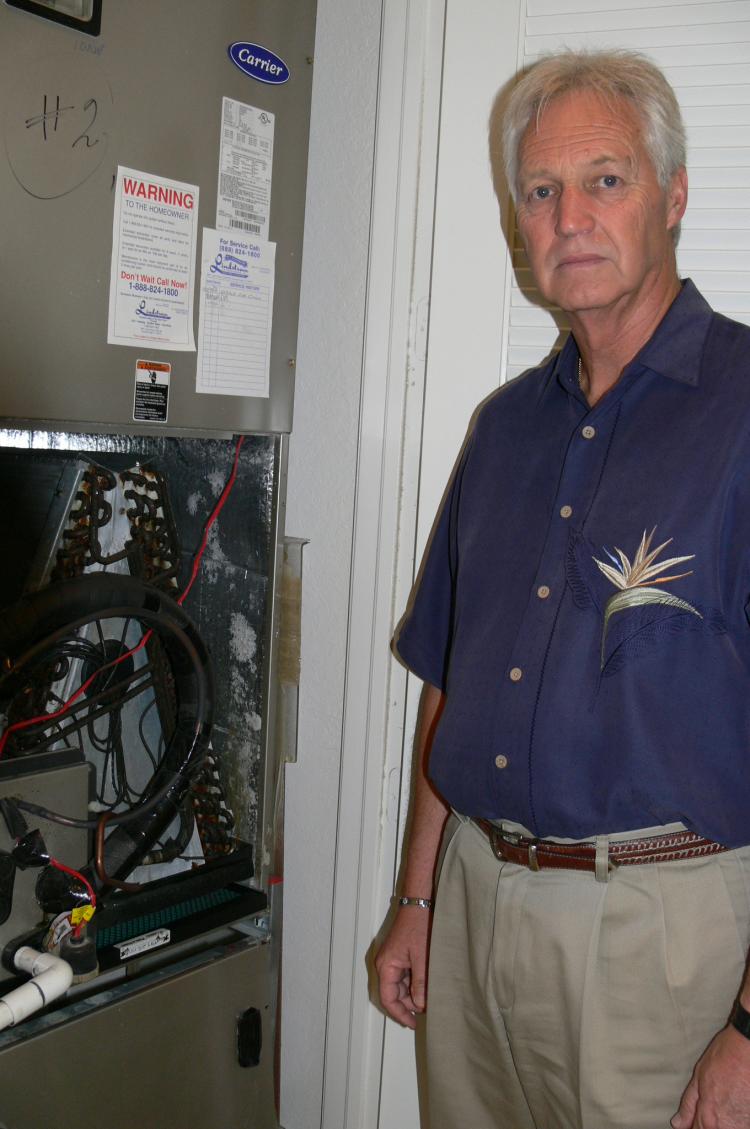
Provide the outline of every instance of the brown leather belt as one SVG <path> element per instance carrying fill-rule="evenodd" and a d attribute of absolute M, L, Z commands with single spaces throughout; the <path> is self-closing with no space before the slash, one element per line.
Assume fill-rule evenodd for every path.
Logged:
<path fill-rule="evenodd" d="M 594 872 L 596 868 L 596 845 L 592 843 L 578 843 L 566 844 L 526 837 L 512 832 L 502 830 L 488 820 L 477 818 L 471 820 L 488 838 L 493 851 L 498 859 L 527 867 L 535 871 L 550 868 L 577 870 Z M 723 852 L 729 849 L 714 841 L 703 838 L 692 832 L 686 830 L 661 835 L 622 841 L 611 841 L 608 845 L 608 864 L 610 871 L 622 865 L 633 865 L 699 858 Z"/>

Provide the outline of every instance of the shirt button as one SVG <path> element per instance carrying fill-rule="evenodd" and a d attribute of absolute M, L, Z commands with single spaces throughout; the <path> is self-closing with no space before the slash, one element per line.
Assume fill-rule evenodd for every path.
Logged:
<path fill-rule="evenodd" d="M 512 682 L 517 682 L 521 680 L 523 672 L 522 672 L 521 668 L 515 667 L 511 669 L 509 676 Z"/>
<path fill-rule="evenodd" d="M 546 599 L 550 594 L 550 588 L 545 585 L 541 585 L 537 590 L 537 596 L 541 599 Z"/>
<path fill-rule="evenodd" d="M 573 511 L 572 507 L 569 505 L 563 505 L 560 510 L 560 517 L 567 519 L 572 515 Z"/>
<path fill-rule="evenodd" d="M 495 764 L 498 769 L 502 769 L 506 768 L 508 764 L 508 760 L 507 756 L 501 754 L 495 757 Z"/>
<path fill-rule="evenodd" d="M 589 439 L 593 438 L 596 434 L 595 428 L 589 425 L 583 427 L 581 434 L 585 439 Z"/>

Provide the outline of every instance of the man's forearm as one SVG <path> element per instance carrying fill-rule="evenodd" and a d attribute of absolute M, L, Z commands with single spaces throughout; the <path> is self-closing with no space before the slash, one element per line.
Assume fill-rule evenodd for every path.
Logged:
<path fill-rule="evenodd" d="M 426 765 L 434 731 L 444 703 L 444 695 L 435 687 L 425 684 L 422 694 L 416 740 L 415 791 L 406 850 L 406 860 L 400 892 L 403 897 L 432 898 L 435 871 L 443 830 L 449 809 L 429 784 L 426 774 Z M 385 1011 L 395 1020 L 412 1029 L 416 1026 L 416 1014 L 424 1010 L 426 1001 L 427 960 L 432 916 L 422 907 L 409 905 L 400 908 L 394 917 L 387 935 L 375 961 L 380 983 L 380 998 Z"/>
<path fill-rule="evenodd" d="M 426 682 L 422 694 L 417 735 L 416 773 L 414 802 L 408 842 L 407 858 L 401 892 L 408 897 L 432 897 L 434 874 L 443 831 L 449 810 L 448 806 L 438 795 L 429 783 L 426 773 L 427 761 L 434 731 L 444 704 L 444 693 Z"/>

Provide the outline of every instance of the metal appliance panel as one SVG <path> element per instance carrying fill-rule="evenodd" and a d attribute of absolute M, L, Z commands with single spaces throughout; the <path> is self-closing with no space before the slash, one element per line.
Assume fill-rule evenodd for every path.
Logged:
<path fill-rule="evenodd" d="M 244 432 L 288 432 L 291 428 L 316 0 L 104 0 L 100 37 L 91 37 L 0 3 L 0 125 L 5 141 L 0 158 L 0 200 L 4 219 L 0 229 L 0 391 L 3 415 L 14 426 L 90 431 L 211 435 Z M 118 165 L 200 186 L 198 228 L 215 227 L 222 95 L 275 114 L 272 199 L 269 238 L 277 244 L 271 363 L 271 391 L 268 399 L 195 393 L 196 354 L 106 344 L 115 173 Z M 6 148 L 19 122 L 30 120 L 67 93 L 98 98 L 96 145 L 84 141 L 63 154 L 54 145 L 54 118 L 45 143 L 41 128 L 30 127 L 38 147 L 25 146 L 35 179 L 57 195 L 43 200 L 21 185 L 11 167 Z M 172 364 L 167 425 L 132 422 L 135 361 L 144 356 Z M 280 56 L 290 69 L 290 81 L 275 87 L 247 77 L 228 59 L 227 46 L 238 39 L 262 44 Z M 198 292 L 195 288 L 194 324 L 197 337 Z"/>
<path fill-rule="evenodd" d="M 95 1003 L 84 1000 L 54 1014 L 54 1026 L 42 1018 L 28 1021 L 16 1030 L 21 1039 L 13 1042 L 13 1031 L 0 1034 L 0 1128 L 5 1129 L 47 1129 L 81 1120 L 92 1129 L 265 1129 L 275 1129 L 272 1022 L 273 982 L 269 973 L 270 945 L 241 941 L 201 957 L 178 975 L 169 967 L 143 978 L 146 991 L 122 986 L 100 994 Z M 262 1042 L 259 1065 L 244 1067 L 239 1065 L 237 1020 L 250 1007 L 260 1011 Z"/>

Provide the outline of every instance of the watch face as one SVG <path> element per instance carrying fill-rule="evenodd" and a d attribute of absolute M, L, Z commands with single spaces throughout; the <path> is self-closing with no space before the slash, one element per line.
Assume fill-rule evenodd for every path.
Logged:
<path fill-rule="evenodd" d="M 91 35 L 98 35 L 100 31 L 102 0 L 6 0 L 7 4 L 51 21 L 60 23 Z"/>
<path fill-rule="evenodd" d="M 737 1001 L 734 1008 L 731 1021 L 733 1026 L 746 1038 L 750 1039 L 750 1013 Z"/>

